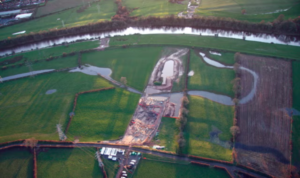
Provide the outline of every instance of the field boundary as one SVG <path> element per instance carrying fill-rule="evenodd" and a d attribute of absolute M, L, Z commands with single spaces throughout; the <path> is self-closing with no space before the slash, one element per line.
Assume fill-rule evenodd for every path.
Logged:
<path fill-rule="evenodd" d="M 84 91 L 80 92 L 75 94 L 75 97 L 73 103 L 73 107 L 72 112 L 74 113 L 69 116 L 69 120 L 64 132 L 66 135 L 67 133 L 71 123 L 72 119 L 73 118 L 77 103 L 78 96 L 82 94 L 89 93 L 97 92 L 102 91 L 115 89 L 115 87 L 107 87 L 109 88 L 104 88 L 92 90 Z"/>
<path fill-rule="evenodd" d="M 37 157 L 36 148 L 33 148 L 33 178 L 37 178 Z"/>

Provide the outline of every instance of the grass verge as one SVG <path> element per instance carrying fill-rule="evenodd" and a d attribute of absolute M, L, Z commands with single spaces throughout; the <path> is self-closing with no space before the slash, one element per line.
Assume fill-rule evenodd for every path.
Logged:
<path fill-rule="evenodd" d="M 169 151 L 174 152 L 176 151 L 176 135 L 177 135 L 179 131 L 178 126 L 176 126 L 176 119 L 173 118 L 163 117 L 158 131 L 159 132 L 158 136 L 154 137 L 154 143 L 163 146 L 165 146 L 165 151 Z"/>

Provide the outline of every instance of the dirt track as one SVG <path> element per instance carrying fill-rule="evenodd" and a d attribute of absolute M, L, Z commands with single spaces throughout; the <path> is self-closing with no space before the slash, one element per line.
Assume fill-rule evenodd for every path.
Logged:
<path fill-rule="evenodd" d="M 240 164 L 251 167 L 277 177 L 288 177 L 289 173 L 290 147 L 289 143 L 291 130 L 290 125 L 291 121 L 289 116 L 281 109 L 286 108 L 290 108 L 292 104 L 291 68 L 291 63 L 286 61 L 270 58 L 258 57 L 246 55 L 242 55 L 240 63 L 242 67 L 246 67 L 256 72 L 259 77 L 257 88 L 257 92 L 252 100 L 248 103 L 239 105 L 238 110 L 238 126 L 240 127 L 241 133 L 237 138 L 237 142 L 244 146 L 241 148 L 237 149 L 237 160 Z M 253 84 L 253 77 L 244 71 L 241 71 L 241 97 L 246 96 Z M 258 150 L 273 150 L 273 154 L 260 152 Z M 262 149 L 253 149 L 255 146 Z M 283 157 L 282 159 L 278 159 L 279 156 Z"/>

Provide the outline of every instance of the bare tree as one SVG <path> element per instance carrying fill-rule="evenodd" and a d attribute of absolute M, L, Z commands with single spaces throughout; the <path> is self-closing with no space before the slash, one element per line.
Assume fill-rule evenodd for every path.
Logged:
<path fill-rule="evenodd" d="M 189 110 L 183 107 L 180 109 L 180 112 L 183 117 L 184 116 L 188 116 Z"/>
<path fill-rule="evenodd" d="M 126 77 L 121 77 L 120 80 L 122 84 L 126 87 L 127 83 L 127 81 Z"/>
<path fill-rule="evenodd" d="M 186 109 L 189 103 L 188 97 L 187 96 L 183 96 L 182 101 L 183 106 L 184 106 Z"/>
<path fill-rule="evenodd" d="M 230 129 L 230 131 L 234 138 L 239 134 L 240 134 L 240 128 L 237 126 L 232 126 Z"/>
<path fill-rule="evenodd" d="M 237 62 L 239 62 L 241 55 L 239 52 L 236 52 L 234 56 L 234 60 Z"/>

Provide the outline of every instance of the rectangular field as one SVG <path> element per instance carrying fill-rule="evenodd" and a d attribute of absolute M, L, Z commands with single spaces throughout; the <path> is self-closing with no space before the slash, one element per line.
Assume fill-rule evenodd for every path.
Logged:
<path fill-rule="evenodd" d="M 94 66 L 101 67 L 109 67 L 112 71 L 111 77 L 119 82 L 121 77 L 126 77 L 127 81 L 127 85 L 136 89 L 140 91 L 144 90 L 146 86 L 152 71 L 161 54 L 163 47 L 131 47 L 131 48 L 107 50 L 98 52 L 93 52 L 82 54 L 82 60 L 81 60 L 83 64 L 90 64 Z"/>
<path fill-rule="evenodd" d="M 235 19 L 242 20 L 246 20 L 250 21 L 259 22 L 263 20 L 267 21 L 271 21 L 278 17 L 278 15 L 283 14 L 286 16 L 286 19 L 291 18 L 295 18 L 300 14 L 296 11 L 299 9 L 299 1 L 295 0 L 263 0 L 265 1 L 255 0 L 249 1 L 245 0 L 241 0 L 237 1 L 233 0 L 201 0 L 201 4 L 197 9 L 195 14 L 203 16 L 229 17 Z M 244 8 L 246 12 L 243 16 L 242 11 Z M 277 14 L 276 11 L 280 11 Z"/>
<path fill-rule="evenodd" d="M 184 162 L 177 162 L 174 160 L 161 160 L 160 157 L 149 155 L 152 157 L 145 156 L 148 158 L 146 159 L 142 159 L 139 164 L 133 176 L 133 177 L 140 178 L 140 177 L 147 178 L 188 178 L 197 177 L 201 176 L 201 178 L 229 178 L 229 176 L 225 171 L 217 169 L 200 166 L 191 164 Z"/>
<path fill-rule="evenodd" d="M 154 143 L 158 145 L 165 146 L 165 149 L 163 150 L 175 152 L 176 150 L 176 137 L 179 131 L 178 127 L 176 124 L 176 119 L 173 118 L 163 117 L 160 124 L 158 131 L 159 132 L 158 136 L 154 137 L 154 141 Z M 156 140 L 157 138 L 157 141 L 155 141 Z"/>
<path fill-rule="evenodd" d="M 177 16 L 177 14 L 183 11 L 186 11 L 187 9 L 188 0 L 185 0 L 180 3 L 170 3 L 169 1 L 163 0 L 150 0 L 152 1 L 146 0 L 123 0 L 123 5 L 130 9 L 137 8 L 139 9 L 133 11 L 131 15 L 134 16 L 156 16 L 161 17 L 169 15 L 173 15 Z"/>
<path fill-rule="evenodd" d="M 83 94 L 78 97 L 77 104 L 75 111 L 75 115 L 71 123 L 70 128 L 67 135 L 69 140 L 73 140 L 74 137 L 78 137 L 82 141 L 96 141 L 111 140 L 115 140 L 124 135 L 126 129 L 128 124 L 131 119 L 139 100 L 140 95 L 118 88 L 113 90 L 109 90 L 92 93 Z"/>
<path fill-rule="evenodd" d="M 14 149 L 5 150 L 0 152 L 0 177 L 5 178 L 16 178 L 33 177 L 33 156 L 27 149 L 13 148 Z"/>
<path fill-rule="evenodd" d="M 88 148 L 82 147 L 84 148 L 76 148 L 72 149 L 68 148 L 43 148 L 42 151 L 37 154 L 37 169 L 38 167 L 37 176 L 40 177 L 46 178 L 65 177 L 103 177 L 101 169 L 99 166 L 97 161 L 94 156 L 96 151 L 95 148 Z"/>
<path fill-rule="evenodd" d="M 230 140 L 231 136 L 230 131 L 230 127 L 232 126 L 233 118 L 233 106 L 228 106 L 220 104 L 198 96 L 189 96 L 190 103 L 189 104 L 189 113 L 185 130 L 186 146 L 186 154 L 221 160 L 230 161 L 232 160 L 230 145 Z"/>
<path fill-rule="evenodd" d="M 1 83 L 0 88 L 1 93 L 0 98 L 0 142 L 10 141 L 18 139 L 24 139 L 34 137 L 37 139 L 51 139 L 58 140 L 58 135 L 56 129 L 56 124 L 60 123 L 64 127 L 68 120 L 68 116 L 72 105 L 74 96 L 77 92 L 108 87 L 112 86 L 106 81 L 96 76 L 91 76 L 81 73 L 55 72 L 53 73 L 43 74 L 30 78 L 24 78 L 12 81 Z M 46 92 L 52 89 L 56 89 L 55 93 L 47 95 Z"/>
<path fill-rule="evenodd" d="M 190 64 L 190 72 L 191 70 L 195 71 L 193 76 L 189 76 L 188 87 L 189 90 L 201 90 L 218 93 L 219 94 L 224 94 L 228 96 L 233 97 L 234 95 L 233 89 L 233 85 L 231 81 L 235 78 L 235 74 L 234 70 L 230 69 L 222 69 L 211 66 L 203 61 L 202 57 L 199 55 L 199 51 L 191 51 Z"/>
<path fill-rule="evenodd" d="M 258 80 L 254 97 L 250 101 L 238 106 L 238 125 L 240 128 L 240 133 L 237 138 L 236 148 L 237 152 L 237 162 L 244 165 L 249 166 L 273 176 L 278 177 L 288 177 L 289 173 L 290 153 L 290 143 L 291 119 L 284 109 L 292 107 L 292 92 L 291 69 L 291 62 L 270 58 L 260 57 L 245 55 L 241 55 L 240 60 L 241 66 L 245 67 L 255 72 L 258 76 Z M 249 72 L 242 70 L 241 75 L 241 98 L 245 97 L 255 85 L 253 77 Z"/>

